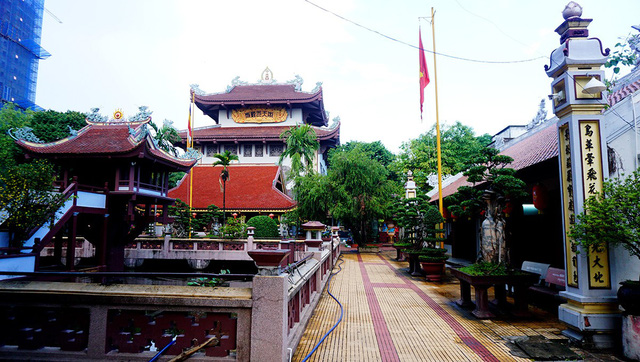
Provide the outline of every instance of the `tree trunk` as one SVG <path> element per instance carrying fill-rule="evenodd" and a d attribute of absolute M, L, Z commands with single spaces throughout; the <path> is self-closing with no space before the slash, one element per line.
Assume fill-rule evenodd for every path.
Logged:
<path fill-rule="evenodd" d="M 500 205 L 494 194 L 488 194 L 484 197 L 487 204 L 485 219 L 482 223 L 481 244 L 481 253 L 483 261 L 495 263 L 509 263 L 505 237 L 505 222 L 500 211 Z"/>

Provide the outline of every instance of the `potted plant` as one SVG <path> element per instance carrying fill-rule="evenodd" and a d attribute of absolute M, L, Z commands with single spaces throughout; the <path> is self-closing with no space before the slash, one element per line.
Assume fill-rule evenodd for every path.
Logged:
<path fill-rule="evenodd" d="M 470 217 L 478 214 L 483 218 L 482 225 L 480 257 L 478 261 L 484 261 L 488 262 L 510 264 L 508 247 L 505 239 L 506 214 L 505 209 L 517 202 L 527 195 L 524 182 L 515 175 L 516 169 L 505 167 L 514 160 L 510 156 L 500 155 L 498 150 L 493 148 L 484 148 L 476 157 L 472 158 L 467 170 L 463 174 L 467 177 L 467 181 L 473 183 L 473 187 L 461 186 L 456 193 L 447 199 L 448 209 L 453 215 Z"/>
<path fill-rule="evenodd" d="M 584 212 L 577 215 L 576 220 L 570 231 L 571 238 L 585 250 L 604 248 L 608 246 L 621 246 L 628 251 L 630 255 L 640 260 L 640 205 L 637 201 L 640 197 L 640 172 L 637 170 L 625 178 L 617 178 L 604 182 L 602 192 L 585 200 Z M 640 278 L 636 280 L 629 280 L 621 282 L 621 286 L 618 291 L 618 301 L 625 311 L 625 317 L 623 321 L 623 349 L 626 356 L 632 359 L 640 360 Z"/>
<path fill-rule="evenodd" d="M 407 255 L 402 251 L 405 249 L 412 247 L 413 244 L 406 239 L 402 239 L 392 245 L 392 247 L 396 249 L 397 254 L 396 255 L 396 260 L 399 261 L 406 261 L 405 255 Z"/>
<path fill-rule="evenodd" d="M 419 260 L 422 268 L 425 273 L 426 279 L 430 281 L 437 282 L 441 281 L 444 270 L 445 261 L 449 258 L 446 254 L 446 249 L 440 248 L 423 248 L 423 254 L 419 256 Z"/>
<path fill-rule="evenodd" d="M 504 304 L 504 283 L 514 286 L 516 309 L 516 314 L 525 314 L 527 308 L 526 299 L 523 295 L 528 285 L 532 284 L 539 278 L 535 274 L 517 271 L 510 266 L 510 256 L 505 236 L 506 218 L 506 209 L 527 195 L 524 182 L 515 175 L 516 171 L 506 166 L 513 161 L 511 157 L 499 154 L 498 149 L 486 148 L 473 158 L 464 174 L 469 182 L 473 183 L 473 187 L 465 186 L 458 187 L 458 192 L 447 199 L 448 210 L 457 216 L 478 216 L 482 218 L 481 246 L 477 262 L 468 269 L 451 269 L 452 274 L 460 280 L 461 296 L 460 305 L 472 305 L 470 297 L 470 286 L 474 286 L 476 297 L 476 308 L 472 313 L 479 318 L 489 318 L 494 316 L 488 308 L 487 289 L 493 285 L 500 304 Z M 479 268 L 482 272 L 471 272 Z"/>

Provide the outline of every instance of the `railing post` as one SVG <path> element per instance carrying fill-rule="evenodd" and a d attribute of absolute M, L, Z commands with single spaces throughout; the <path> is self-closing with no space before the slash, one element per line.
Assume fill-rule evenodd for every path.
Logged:
<path fill-rule="evenodd" d="M 282 276 L 255 276 L 253 280 L 252 296 L 253 302 L 251 325 L 251 360 L 276 361 L 287 361 L 287 353 L 286 349 L 288 337 L 288 294 L 287 296 L 288 283 L 286 278 Z"/>

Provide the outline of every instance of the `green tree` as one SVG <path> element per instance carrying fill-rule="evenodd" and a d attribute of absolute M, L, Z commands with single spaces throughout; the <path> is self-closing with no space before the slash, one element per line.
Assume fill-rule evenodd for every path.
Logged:
<path fill-rule="evenodd" d="M 449 126 L 445 125 L 441 126 L 441 148 L 442 170 L 443 175 L 453 175 L 466 170 L 466 165 L 470 159 L 476 155 L 491 142 L 491 137 L 487 134 L 480 136 L 475 136 L 473 129 L 459 122 Z M 404 143 L 401 147 L 402 151 L 398 157 L 398 161 L 391 166 L 394 171 L 401 174 L 409 170 L 413 171 L 416 185 L 423 190 L 430 190 L 435 185 L 429 185 L 428 180 L 429 175 L 437 174 L 436 130 L 435 125 L 426 133 L 421 135 L 417 138 Z"/>
<path fill-rule="evenodd" d="M 484 211 L 484 220 L 482 226 L 482 257 L 484 261 L 509 263 L 509 255 L 505 238 L 505 226 L 506 222 L 504 210 L 508 202 L 517 202 L 528 194 L 525 190 L 526 184 L 516 176 L 516 169 L 505 167 L 514 160 L 510 156 L 500 155 L 496 148 L 483 148 L 480 153 L 471 159 L 467 170 L 464 174 L 469 182 L 473 183 L 475 187 L 461 186 L 456 193 L 444 201 L 449 204 L 448 209 L 457 216 L 472 215 L 480 211 Z"/>
<path fill-rule="evenodd" d="M 332 202 L 329 185 L 329 180 L 326 176 L 315 173 L 310 173 L 296 178 L 295 183 L 297 207 L 297 217 L 299 221 L 306 220 L 315 220 L 323 222 L 327 220 L 327 213 Z"/>
<path fill-rule="evenodd" d="M 371 235 L 371 225 L 374 220 L 388 216 L 392 202 L 392 194 L 397 190 L 389 179 L 387 169 L 377 161 L 371 158 L 368 153 L 358 146 L 351 150 L 331 152 L 329 160 L 330 165 L 327 177 L 328 189 L 331 199 L 329 206 L 332 217 L 342 221 L 344 225 L 353 232 L 355 241 L 359 244 L 365 244 Z"/>
<path fill-rule="evenodd" d="M 207 207 L 207 211 L 195 213 L 195 218 L 193 209 L 187 204 L 179 199 L 177 199 L 174 205 L 169 206 L 169 213 L 174 219 L 173 226 L 175 237 L 186 237 L 189 235 L 189 231 L 202 230 L 213 222 L 215 218 L 220 215 L 219 208 L 214 205 L 210 205 Z"/>
<path fill-rule="evenodd" d="M 430 204 L 428 199 L 425 194 L 420 193 L 414 198 L 398 198 L 395 202 L 393 209 L 394 219 L 400 227 L 404 228 L 405 232 L 412 235 L 409 241 L 414 245 L 414 249 L 421 249 L 425 247 L 433 248 L 437 247 L 436 242 L 442 241 L 436 234 L 435 225 L 444 222 L 443 218 L 436 207 Z"/>
<path fill-rule="evenodd" d="M 585 211 L 577 215 L 576 222 L 571 228 L 570 235 L 577 243 L 583 246 L 586 250 L 603 248 L 607 245 L 619 245 L 623 247 L 633 256 L 640 259 L 640 202 L 640 171 L 637 170 L 625 178 L 616 178 L 604 182 L 602 192 L 585 200 Z"/>
<path fill-rule="evenodd" d="M 82 113 L 74 111 L 68 111 L 64 113 L 51 110 L 36 112 L 32 113 L 31 127 L 32 127 L 34 135 L 44 142 L 53 142 L 64 138 L 70 136 L 72 130 L 77 131 L 87 125 L 86 120 L 86 115 Z"/>
<path fill-rule="evenodd" d="M 630 33 L 622 41 L 615 44 L 614 50 L 604 65 L 607 68 L 612 69 L 613 73 L 612 78 L 605 80 L 608 86 L 615 82 L 623 66 L 624 67 L 631 67 L 635 65 L 637 60 L 637 54 L 633 49 L 640 47 L 640 34 L 634 34 Z"/>
<path fill-rule="evenodd" d="M 273 238 L 279 236 L 279 231 L 277 222 L 273 219 L 268 216 L 264 215 L 259 215 L 253 217 L 247 221 L 247 227 L 255 227 L 254 236 L 257 238 Z"/>
<path fill-rule="evenodd" d="M 222 232 L 223 238 L 233 238 L 231 239 L 243 238 L 247 236 L 247 225 L 244 221 L 246 217 L 242 216 L 241 217 L 228 219 L 222 228 Z"/>
<path fill-rule="evenodd" d="M 14 104 L 10 103 L 6 103 L 0 110 L 0 173 L 5 173 L 8 168 L 16 165 L 24 160 L 23 153 L 21 149 L 16 145 L 14 139 L 9 135 L 8 131 L 24 127 L 30 126 L 33 112 L 29 111 L 24 112 L 16 108 Z"/>
<path fill-rule="evenodd" d="M 61 207 L 64 200 L 62 194 L 50 192 L 54 179 L 54 167 L 49 163 L 42 160 L 35 161 L 12 166 L 0 173 L 0 224 L 3 220 L 9 232 L 10 245 L 14 247 L 20 247 L 27 238 L 31 230 L 43 224 L 48 218 L 52 217 L 53 213 Z"/>
<path fill-rule="evenodd" d="M 290 177 L 296 178 L 302 173 L 312 171 L 314 156 L 319 147 L 319 143 L 314 129 L 308 124 L 292 126 L 281 134 L 280 138 L 285 140 L 286 144 L 286 150 L 280 155 L 279 164 L 281 165 L 286 157 L 291 158 L 291 168 Z"/>
<path fill-rule="evenodd" d="M 356 148 L 360 149 L 368 155 L 371 159 L 375 160 L 384 166 L 389 172 L 388 178 L 393 181 L 400 183 L 401 179 L 398 173 L 399 167 L 393 167 L 396 162 L 396 155 L 387 149 L 380 141 L 370 142 L 349 141 L 345 144 L 340 146 L 330 152 L 349 151 Z"/>
<path fill-rule="evenodd" d="M 157 143 L 159 148 L 172 155 L 176 156 L 178 155 L 178 151 L 174 145 L 176 142 L 181 141 L 178 131 L 173 127 L 172 122 L 168 120 L 164 120 L 162 127 L 159 127 L 152 121 L 149 122 L 150 127 L 154 129 L 154 138 Z"/>
<path fill-rule="evenodd" d="M 226 224 L 226 184 L 230 177 L 228 167 L 233 160 L 239 160 L 238 155 L 232 154 L 229 150 L 225 150 L 224 153 L 217 153 L 212 156 L 217 159 L 213 164 L 213 167 L 222 166 L 220 177 L 223 182 L 223 189 L 222 187 L 223 195 L 223 225 Z"/>

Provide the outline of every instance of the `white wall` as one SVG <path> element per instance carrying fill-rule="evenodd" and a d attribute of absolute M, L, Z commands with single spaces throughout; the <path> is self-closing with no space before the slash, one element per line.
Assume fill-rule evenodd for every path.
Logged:
<path fill-rule="evenodd" d="M 637 155 L 640 149 L 640 139 L 637 137 L 635 129 L 636 122 L 640 124 L 640 92 L 636 91 L 633 96 L 629 96 L 615 105 L 604 113 L 604 130 L 608 145 L 614 149 L 616 153 L 616 158 L 620 161 L 618 165 L 620 168 L 616 173 L 610 172 L 610 177 L 619 177 L 630 174 L 640 166 L 638 162 Z M 617 288 L 618 283 L 625 280 L 637 280 L 640 276 L 640 259 L 631 256 L 623 247 L 617 247 L 610 250 L 610 262 L 614 266 L 612 278 L 612 287 Z M 633 107 L 635 107 L 635 122 L 634 119 L 634 111 Z"/>

